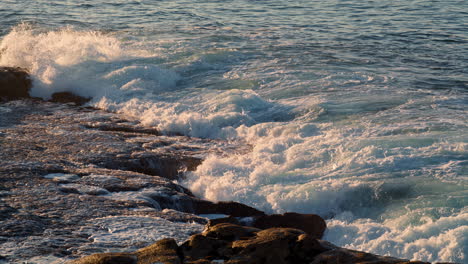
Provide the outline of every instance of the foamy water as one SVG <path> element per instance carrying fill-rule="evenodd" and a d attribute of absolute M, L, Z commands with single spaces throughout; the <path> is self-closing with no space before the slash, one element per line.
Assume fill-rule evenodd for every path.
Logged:
<path fill-rule="evenodd" d="M 0 4 L 0 13 L 18 13 L 4 18 L 4 22 L 11 27 L 2 30 L 0 65 L 18 66 L 30 69 L 34 83 L 31 95 L 47 98 L 54 92 L 71 91 L 80 95 L 93 97 L 92 105 L 138 119 L 165 132 L 176 132 L 191 136 L 223 139 L 251 147 L 249 152 L 225 157 L 209 156 L 184 184 L 197 194 L 211 200 L 236 200 L 269 212 L 287 212 L 317 213 L 329 220 L 325 238 L 338 245 L 385 255 L 427 261 L 450 261 L 466 263 L 468 225 L 467 204 L 468 153 L 467 34 L 462 25 L 467 22 L 467 4 L 463 2 L 384 2 L 378 3 L 349 2 L 311 3 L 302 0 L 296 3 L 235 1 L 228 6 L 213 2 L 162 1 L 157 3 L 143 1 L 121 2 L 69 3 L 35 1 L 31 7 L 20 3 Z M 39 7 L 48 12 L 33 11 Z"/>

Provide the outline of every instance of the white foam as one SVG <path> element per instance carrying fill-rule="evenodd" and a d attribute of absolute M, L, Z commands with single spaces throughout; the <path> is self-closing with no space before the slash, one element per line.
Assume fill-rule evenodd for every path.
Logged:
<path fill-rule="evenodd" d="M 98 98 L 109 96 L 116 98 L 129 94 L 157 92 L 174 86 L 175 82 L 180 77 L 174 72 L 162 69 L 156 66 L 138 64 L 138 59 L 156 56 L 144 50 L 124 47 L 122 42 L 114 36 L 96 31 L 81 31 L 69 27 L 58 30 L 47 30 L 37 29 L 27 24 L 20 24 L 1 40 L 0 45 L 2 52 L 0 59 L 0 65 L 22 67 L 28 69 L 33 79 L 33 87 L 31 91 L 31 95 L 49 99 L 53 92 L 69 91 L 82 96 Z"/>
<path fill-rule="evenodd" d="M 391 219 L 381 223 L 368 219 L 355 219 L 351 213 L 344 213 L 327 222 L 328 227 L 325 235 L 325 239 L 332 241 L 341 246 L 364 251 L 368 251 L 383 255 L 395 256 L 415 260 L 423 260 L 432 262 L 441 261 L 463 263 L 466 259 L 468 231 L 468 214 L 467 207 L 459 212 L 449 216 L 437 218 L 430 217 L 426 209 L 416 210 L 405 214 L 395 219 Z M 420 225 L 415 223 L 415 219 L 424 222 Z M 413 224 L 408 225 L 408 221 L 413 222 Z"/>
<path fill-rule="evenodd" d="M 280 212 L 292 211 L 306 213 L 316 213 L 328 218 L 339 216 L 347 212 L 353 216 L 349 223 L 331 224 L 335 229 L 336 236 L 329 235 L 330 242 L 376 253 L 426 261 L 464 261 L 464 256 L 459 254 L 465 250 L 465 223 L 455 221 L 447 230 L 439 227 L 443 217 L 457 217 L 458 213 L 466 204 L 466 179 L 463 175 L 466 170 L 466 143 L 455 133 L 443 132 L 447 140 L 439 140 L 439 131 L 430 129 L 439 126 L 450 127 L 457 126 L 457 118 L 439 123 L 426 113 L 421 114 L 421 119 L 428 119 L 417 128 L 410 117 L 414 113 L 403 111 L 396 122 L 379 123 L 370 117 L 336 122 L 308 123 L 304 122 L 262 123 L 251 126 L 238 126 L 235 133 L 252 145 L 252 152 L 240 155 L 220 156 L 210 156 L 187 178 L 186 185 L 195 193 L 211 200 L 233 200 L 245 203 L 269 212 Z M 411 214 L 406 211 L 434 207 L 446 208 L 447 214 L 431 214 L 433 221 L 438 223 L 428 238 L 413 238 L 397 243 L 399 235 L 414 229 L 409 224 L 398 230 L 391 225 L 392 221 Z M 455 240 L 448 246 L 432 241 L 439 239 L 444 241 Z M 356 226 L 375 226 L 372 230 L 356 229 Z M 414 220 L 413 226 L 423 228 L 423 222 Z M 390 242 L 378 242 L 386 237 L 397 237 Z M 367 243 L 363 237 L 376 240 L 375 244 Z M 391 250 L 385 247 L 397 246 L 408 248 Z M 345 243 L 340 237 L 348 238 L 353 242 Z M 381 119 L 381 114 L 372 118 Z"/>

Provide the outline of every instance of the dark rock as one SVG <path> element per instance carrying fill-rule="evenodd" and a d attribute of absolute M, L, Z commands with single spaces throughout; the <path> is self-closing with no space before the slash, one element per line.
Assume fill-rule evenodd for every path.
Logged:
<path fill-rule="evenodd" d="M 302 230 L 311 236 L 315 238 L 321 238 L 326 228 L 326 223 L 320 216 L 313 214 L 286 213 L 282 215 L 266 215 L 258 217 L 254 222 L 253 226 L 261 229 L 265 229 L 274 227 L 295 228 Z"/>
<path fill-rule="evenodd" d="M 260 216 L 266 215 L 265 213 L 254 208 L 240 203 L 231 201 L 225 202 L 221 202 L 215 203 L 203 200 L 195 201 L 195 214 L 223 214 L 232 216 L 237 217 Z"/>
<path fill-rule="evenodd" d="M 245 240 L 237 240 L 232 243 L 232 247 L 236 254 L 231 258 L 238 263 L 261 263 L 282 264 L 291 263 L 289 260 L 292 254 L 291 245 L 293 246 L 299 235 L 303 234 L 303 232 L 296 229 L 278 228 L 263 230 L 257 233 L 255 237 Z M 298 263 L 305 263 L 304 260 Z"/>
<path fill-rule="evenodd" d="M 223 252 L 218 252 L 218 249 L 225 247 L 228 243 L 227 241 L 218 239 L 212 237 L 206 236 L 199 234 L 193 236 L 187 241 L 180 246 L 185 261 L 196 261 L 202 259 L 213 259 L 220 258 Z"/>
<path fill-rule="evenodd" d="M 73 103 L 76 105 L 82 105 L 90 101 L 91 99 L 92 98 L 88 98 L 80 96 L 79 96 L 70 92 L 59 92 L 52 94 L 52 98 L 50 100 L 51 102 L 66 103 Z"/>
<path fill-rule="evenodd" d="M 248 238 L 256 235 L 254 234 L 262 230 L 256 228 L 236 225 L 227 223 L 223 223 L 214 226 L 208 227 L 203 233 L 204 236 L 218 239 L 222 240 L 231 241 Z"/>
<path fill-rule="evenodd" d="M 210 227 L 219 224 L 224 223 L 228 223 L 238 225 L 242 225 L 242 223 L 235 217 L 226 217 L 224 218 L 210 219 L 207 225 Z"/>
<path fill-rule="evenodd" d="M 312 256 L 315 256 L 330 249 L 335 247 L 328 247 L 322 243 L 321 243 L 315 238 L 306 234 L 301 234 L 303 235 L 299 235 L 295 244 L 291 249 L 293 253 L 290 258 L 293 263 L 300 263 L 300 260 L 308 259 Z"/>
<path fill-rule="evenodd" d="M 208 219 L 193 214 L 181 212 L 173 209 L 165 209 L 159 212 L 158 213 L 158 217 L 160 217 L 168 220 L 172 222 L 177 222 L 194 223 L 198 223 L 204 225 L 208 223 Z"/>
<path fill-rule="evenodd" d="M 43 224 L 40 219 L 13 219 L 15 218 L 4 221 L 0 227 L 0 236 L 9 237 L 22 237 L 30 235 L 38 235 L 42 234 L 42 233 L 45 228 Z M 35 218 L 28 216 L 24 216 L 24 218 Z"/>
<path fill-rule="evenodd" d="M 128 133 L 135 133 L 152 135 L 156 135 L 157 136 L 162 134 L 156 129 L 152 128 L 139 127 L 130 125 L 114 123 L 112 124 L 101 124 L 97 123 L 99 124 L 86 124 L 85 127 L 88 128 L 93 129 L 97 129 L 103 131 L 121 132 Z"/>
<path fill-rule="evenodd" d="M 4 204 L 0 204 L 0 221 L 4 221 L 4 220 L 9 218 L 10 216 L 11 215 L 17 212 L 17 209 L 13 208 L 10 206 Z"/>
<path fill-rule="evenodd" d="M 30 97 L 29 93 L 32 83 L 30 79 L 29 75 L 26 70 L 20 68 L 8 67 L 0 67 L 0 98 L 2 97 L 9 100 L 14 99 L 22 98 L 26 98 Z"/>
<path fill-rule="evenodd" d="M 130 155 L 121 155 L 112 159 L 106 160 L 98 165 L 111 169 L 117 169 L 133 171 L 156 176 L 161 176 L 168 179 L 175 180 L 179 179 L 184 171 L 188 170 L 189 171 L 193 170 L 201 163 L 201 159 L 193 157 L 185 156 L 163 155 L 159 155 L 152 153 L 134 153 Z"/>

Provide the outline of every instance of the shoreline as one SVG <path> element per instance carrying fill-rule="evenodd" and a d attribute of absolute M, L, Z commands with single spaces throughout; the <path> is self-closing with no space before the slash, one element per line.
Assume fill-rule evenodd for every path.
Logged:
<path fill-rule="evenodd" d="M 254 208 L 235 202 L 222 202 L 216 203 L 198 198 L 189 190 L 173 182 L 187 170 L 194 170 L 201 162 L 203 156 L 210 153 L 213 140 L 174 136 L 164 136 L 155 130 L 124 119 L 116 114 L 63 102 L 48 102 L 35 99 L 0 102 L 0 140 L 2 149 L 0 167 L 2 178 L 1 192 L 0 247 L 1 251 L 0 262 L 57 263 L 75 260 L 79 263 L 147 263 L 164 255 L 171 258 L 158 260 L 167 263 L 274 263 L 345 263 L 368 261 L 372 263 L 410 263 L 406 260 L 386 257 L 340 248 L 320 240 L 325 229 L 325 221 L 316 215 L 285 214 L 269 216 Z M 204 214 L 222 214 L 230 217 L 210 221 L 200 216 Z M 91 255 L 108 251 L 127 252 L 133 250 L 137 253 Z M 271 251 L 278 252 L 277 258 L 266 260 Z M 229 236 L 232 229 L 237 233 L 245 232 L 245 236 Z M 169 240 L 159 239 L 175 237 L 181 245 Z M 226 155 L 231 149 L 220 150 Z M 158 248 L 148 253 L 148 248 Z M 164 230 L 150 234 L 159 228 Z M 247 224 L 251 227 L 240 227 Z M 232 246 L 241 243 L 239 247 Z"/>
<path fill-rule="evenodd" d="M 173 223 L 192 223 L 207 224 L 199 214 L 219 214 L 230 215 L 229 219 L 213 220 L 210 228 L 220 227 L 213 224 L 227 225 L 242 224 L 242 218 L 256 216 L 263 219 L 263 229 L 272 230 L 288 227 L 301 226 L 298 222 L 283 221 L 261 216 L 263 212 L 239 203 L 227 202 L 214 203 L 197 198 L 188 190 L 172 182 L 175 172 L 182 166 L 191 167 L 185 162 L 191 158 L 174 152 L 162 157 L 163 162 L 154 166 L 156 158 L 162 158 L 155 153 L 144 153 L 141 148 L 129 144 L 128 139 L 142 143 L 144 136 L 151 140 L 145 144 L 154 148 L 157 142 L 160 146 L 182 143 L 167 136 L 157 136 L 152 133 L 143 133 L 139 128 L 131 131 L 131 125 L 114 114 L 63 104 L 26 100 L 1 103 L 1 110 L 4 112 L 1 131 L 2 141 L 2 175 L 10 175 L 2 180 L 2 215 L 3 245 L 17 239 L 18 244 L 33 237 L 37 239 L 47 230 L 50 234 L 55 225 L 69 231 L 57 234 L 55 238 L 63 236 L 73 237 L 75 229 L 88 225 L 88 234 L 78 234 L 79 239 L 70 244 L 64 243 L 58 246 L 51 242 L 50 248 L 44 248 L 44 243 L 50 243 L 54 235 L 46 237 L 36 245 L 27 248 L 31 253 L 12 251 L 13 255 L 1 256 L 6 261 L 23 261 L 41 257 L 40 252 L 71 259 L 97 253 L 90 238 L 96 230 L 85 221 L 123 216 L 132 217 L 159 217 Z M 112 195 L 119 194 L 148 190 L 150 187 L 164 189 L 165 193 L 148 195 L 146 199 L 113 200 Z M 389 259 L 385 260 L 372 254 L 362 254 L 366 259 L 373 256 L 383 263 L 402 263 L 406 260 Z M 135 166 L 149 164 L 148 159 L 153 161 L 153 165 L 143 170 L 153 172 L 149 174 L 140 173 Z M 339 248 L 341 259 L 344 255 L 349 261 L 356 252 Z M 78 263 L 102 263 L 98 261 L 88 262 L 88 257 Z M 127 251 L 133 247 L 129 245 L 117 250 Z M 319 239 L 323 233 L 322 228 L 314 238 Z M 88 244 L 88 248 L 80 251 L 81 244 Z M 123 150 L 132 150 L 137 152 L 124 154 Z M 110 129 L 110 123 L 115 123 L 115 129 Z M 168 176 L 167 178 L 156 176 L 157 173 Z M 113 146 L 118 142 L 124 149 Z M 296 239 L 303 233 L 299 232 L 294 235 Z M 191 230 L 187 234 L 187 238 L 195 231 Z M 100 250 L 113 250 L 104 246 Z M 89 121 L 95 122 L 89 129 Z M 191 140 L 183 137 L 174 137 L 180 139 Z M 119 124 L 124 124 L 125 132 Z M 46 198 L 42 192 L 48 193 Z M 14 142 L 7 139 L 15 138 Z M 101 148 L 107 148 L 104 153 Z M 99 127 L 106 127 L 102 131 Z M 84 212 L 82 207 L 87 207 Z"/>

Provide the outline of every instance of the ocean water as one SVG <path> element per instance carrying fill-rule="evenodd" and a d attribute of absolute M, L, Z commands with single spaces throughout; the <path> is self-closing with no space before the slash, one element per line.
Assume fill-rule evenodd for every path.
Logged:
<path fill-rule="evenodd" d="M 233 0 L 173 1 L 133 0 L 1 0 L 0 5 L 0 65 L 25 67 L 32 73 L 34 84 L 31 95 L 48 98 L 55 92 L 68 91 L 93 98 L 91 104 L 141 121 L 166 133 L 181 133 L 189 136 L 222 139 L 250 150 L 228 156 L 208 156 L 197 170 L 188 174 L 184 184 L 200 196 L 213 200 L 236 200 L 272 213 L 291 211 L 318 214 L 327 219 L 328 229 L 324 238 L 340 246 L 408 259 L 468 263 L 468 2 L 464 0 L 359 1 L 353 0 L 310 1 L 300 0 Z"/>

